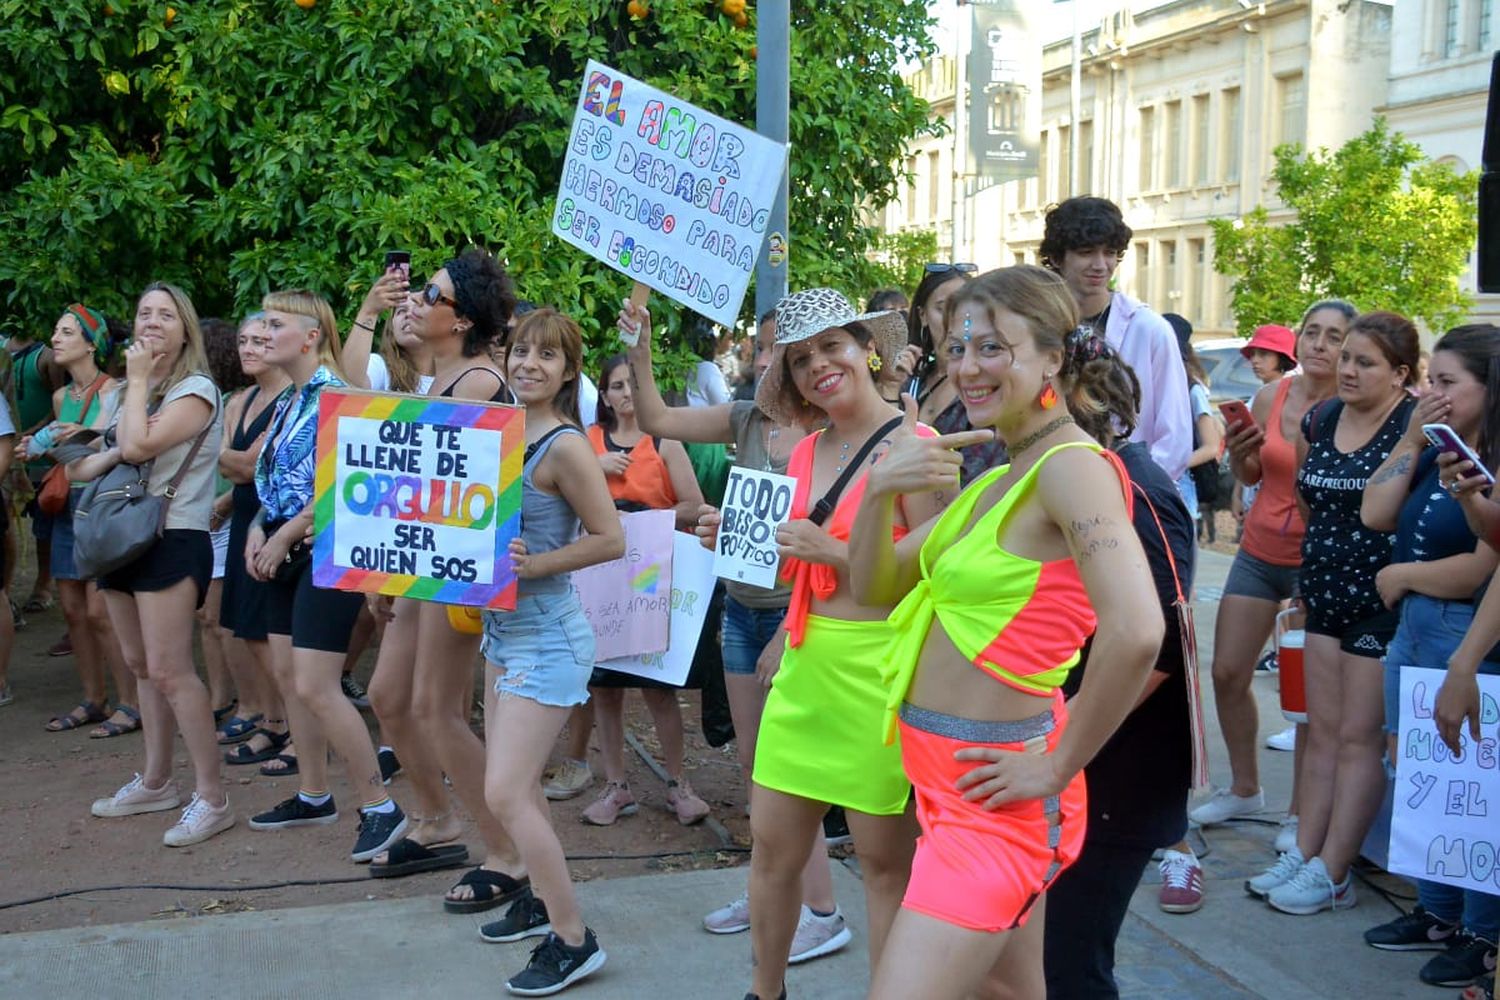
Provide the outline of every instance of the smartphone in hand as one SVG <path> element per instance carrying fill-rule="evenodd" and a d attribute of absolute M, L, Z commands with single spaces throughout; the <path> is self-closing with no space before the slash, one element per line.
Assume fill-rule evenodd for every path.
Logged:
<path fill-rule="evenodd" d="M 1452 452 L 1472 463 L 1473 469 L 1467 474 L 1481 476 L 1486 480 L 1487 486 L 1493 486 L 1496 481 L 1494 474 L 1486 468 L 1478 456 L 1449 425 L 1439 423 L 1422 425 L 1423 432 L 1428 441 L 1441 452 Z"/>
<path fill-rule="evenodd" d="M 1250 425 L 1255 423 L 1249 407 L 1241 400 L 1228 400 L 1219 405 L 1220 412 L 1224 416 L 1226 424 L 1231 431 L 1235 429 L 1237 425 Z"/>
<path fill-rule="evenodd" d="M 403 279 L 410 285 L 410 252 L 401 250 L 386 251 L 385 258 L 385 271 L 388 272 L 394 269 L 401 271 Z"/>

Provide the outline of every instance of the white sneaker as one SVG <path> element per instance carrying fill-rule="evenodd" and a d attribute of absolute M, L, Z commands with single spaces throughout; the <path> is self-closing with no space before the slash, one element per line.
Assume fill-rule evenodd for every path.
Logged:
<path fill-rule="evenodd" d="M 1200 826 L 1208 826 L 1223 823 L 1231 819 L 1256 813 L 1264 809 L 1264 791 L 1259 789 L 1253 796 L 1237 796 L 1229 788 L 1215 789 L 1210 798 L 1193 809 L 1189 813 L 1189 819 Z"/>
<path fill-rule="evenodd" d="M 1294 844 L 1291 850 L 1280 855 L 1277 861 L 1264 872 L 1247 880 L 1244 884 L 1247 892 L 1258 897 L 1265 898 L 1269 892 L 1292 879 L 1306 862 L 1300 851 Z"/>
<path fill-rule="evenodd" d="M 836 908 L 832 914 L 825 916 L 815 914 L 805 903 L 801 909 L 801 914 L 788 959 L 789 964 L 795 964 L 837 952 L 846 946 L 853 938 L 840 911 Z"/>
<path fill-rule="evenodd" d="M 170 781 L 156 790 L 145 786 L 142 776 L 138 773 L 110 797 L 95 800 L 90 808 L 93 816 L 107 818 L 122 817 L 177 808 L 180 803 L 180 796 L 174 783 Z"/>
<path fill-rule="evenodd" d="M 178 823 L 165 832 L 162 843 L 169 847 L 184 847 L 202 842 L 234 826 L 236 819 L 230 808 L 227 798 L 221 807 L 213 807 L 194 793 L 189 804 L 184 810 Z"/>
<path fill-rule="evenodd" d="M 1265 745 L 1272 750 L 1287 752 L 1292 752 L 1295 748 L 1295 724 L 1266 738 Z"/>
<path fill-rule="evenodd" d="M 1298 815 L 1290 814 L 1281 821 L 1278 833 L 1274 842 L 1274 848 L 1279 854 L 1288 852 L 1296 848 L 1299 825 Z"/>
<path fill-rule="evenodd" d="M 547 799 L 554 801 L 566 800 L 577 796 L 587 789 L 595 780 L 588 762 L 564 758 L 544 787 L 544 794 Z"/>
<path fill-rule="evenodd" d="M 1325 909 L 1335 910 L 1354 906 L 1356 901 L 1350 872 L 1340 884 L 1333 883 L 1321 858 L 1312 858 L 1288 881 L 1270 891 L 1266 897 L 1270 906 L 1282 912 L 1297 915 L 1313 915 Z"/>
<path fill-rule="evenodd" d="M 750 912 L 748 894 L 744 894 L 731 902 L 711 912 L 703 918 L 703 926 L 710 934 L 731 934 L 747 931 L 750 927 Z"/>

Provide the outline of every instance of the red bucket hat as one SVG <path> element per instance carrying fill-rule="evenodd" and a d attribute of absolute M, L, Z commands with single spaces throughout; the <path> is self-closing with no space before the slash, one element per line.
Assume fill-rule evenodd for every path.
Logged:
<path fill-rule="evenodd" d="M 1249 340 L 1241 349 L 1242 355 L 1249 361 L 1253 350 L 1262 349 L 1278 353 L 1296 363 L 1296 336 L 1292 330 L 1285 326 L 1269 324 L 1257 327 Z"/>

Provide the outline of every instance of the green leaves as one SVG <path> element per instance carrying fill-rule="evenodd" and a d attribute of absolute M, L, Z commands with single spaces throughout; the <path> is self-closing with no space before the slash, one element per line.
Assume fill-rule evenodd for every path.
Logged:
<path fill-rule="evenodd" d="M 1389 309 L 1421 321 L 1436 334 L 1460 321 L 1472 299 L 1458 284 L 1475 241 L 1475 176 L 1456 174 L 1449 165 L 1427 161 L 1418 145 L 1391 131 L 1382 117 L 1371 128 L 1331 154 L 1325 149 L 1309 155 L 1293 144 L 1276 148 L 1273 175 L 1279 197 L 1296 215 L 1287 225 L 1274 225 L 1265 207 L 1258 207 L 1240 220 L 1213 220 L 1216 270 L 1234 279 L 1231 290 L 1238 331 L 1246 336 L 1260 323 L 1296 324 L 1305 305 L 1319 298 L 1336 297 L 1351 300 L 1362 310 Z"/>

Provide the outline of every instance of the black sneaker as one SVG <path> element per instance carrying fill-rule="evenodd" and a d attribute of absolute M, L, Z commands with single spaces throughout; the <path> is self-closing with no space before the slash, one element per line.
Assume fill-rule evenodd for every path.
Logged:
<path fill-rule="evenodd" d="M 1443 951 L 1458 929 L 1456 924 L 1443 922 L 1424 909 L 1421 905 L 1417 905 L 1410 913 L 1402 915 L 1387 923 L 1364 931 L 1364 940 L 1370 946 L 1381 950 L 1396 951 Z"/>
<path fill-rule="evenodd" d="M 381 748 L 377 754 L 377 758 L 383 783 L 388 785 L 393 778 L 402 771 L 402 766 L 394 750 L 387 748 Z"/>
<path fill-rule="evenodd" d="M 366 863 L 399 840 L 407 829 L 407 820 L 401 809 L 397 805 L 389 813 L 360 809 L 361 822 L 357 839 L 351 854 L 351 860 L 357 863 Z"/>
<path fill-rule="evenodd" d="M 761 1000 L 760 996 L 752 992 L 748 992 L 742 1000 Z M 776 1000 L 787 1000 L 787 994 L 784 987 Z"/>
<path fill-rule="evenodd" d="M 1255 672 L 1274 673 L 1279 673 L 1279 664 L 1275 650 L 1268 650 L 1257 662 L 1255 666 Z"/>
<path fill-rule="evenodd" d="M 370 703 L 366 690 L 352 675 L 347 673 L 341 675 L 340 685 L 343 693 L 357 708 L 364 709 L 370 708 Z"/>
<path fill-rule="evenodd" d="M 1445 987 L 1465 986 L 1486 975 L 1496 972 L 1496 944 L 1464 930 L 1460 930 L 1450 939 L 1447 951 L 1430 960 L 1419 972 L 1420 980 L 1430 985 Z"/>
<path fill-rule="evenodd" d="M 567 946 L 555 933 L 549 932 L 544 940 L 534 948 L 526 969 L 506 981 L 506 988 L 509 993 L 522 996 L 548 996 L 559 992 L 596 971 L 606 963 L 607 955 L 597 942 L 594 932 L 586 928 L 584 944 L 575 948 Z"/>
<path fill-rule="evenodd" d="M 338 821 L 338 813 L 332 796 L 321 805 L 310 805 L 297 794 L 268 810 L 249 819 L 249 827 L 254 830 L 268 830 L 332 824 Z"/>
<path fill-rule="evenodd" d="M 823 817 L 823 828 L 828 846 L 839 846 L 851 843 L 852 839 L 843 808 L 838 806 L 832 806 Z"/>
<path fill-rule="evenodd" d="M 494 943 L 511 942 L 530 937 L 546 936 L 552 931 L 545 903 L 528 890 L 523 890 L 523 894 L 514 901 L 500 919 L 480 926 L 480 936 L 484 941 Z"/>

